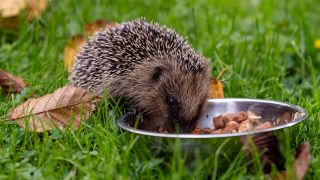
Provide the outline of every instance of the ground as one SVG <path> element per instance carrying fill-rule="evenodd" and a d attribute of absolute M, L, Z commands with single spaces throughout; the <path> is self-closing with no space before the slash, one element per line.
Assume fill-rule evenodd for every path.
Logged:
<path fill-rule="evenodd" d="M 88 1 L 66 1 L 50 1 L 48 8 L 43 14 L 31 23 L 20 23 L 18 30 L 0 29 L 0 68 L 19 76 L 29 84 L 29 88 L 16 95 L 0 95 L 0 178 L 43 178 L 50 179 L 101 178 L 182 179 L 186 178 L 199 179 L 215 178 L 228 179 L 249 177 L 255 179 L 264 177 L 258 159 L 248 161 L 237 144 L 228 139 L 212 140 L 215 151 L 208 155 L 202 156 L 202 151 L 193 146 L 196 156 L 192 157 L 179 151 L 183 141 L 175 140 L 158 142 L 157 147 L 152 148 L 151 140 L 142 136 L 135 136 L 121 131 L 116 124 L 117 118 L 121 115 L 115 106 L 112 112 L 108 110 L 108 101 L 104 102 L 86 124 L 82 125 L 79 130 L 62 132 L 56 130 L 40 134 L 25 131 L 17 125 L 5 120 L 8 110 L 34 94 L 45 95 L 66 84 L 68 74 L 63 65 L 63 49 L 72 35 L 82 33 L 85 24 L 100 18 L 120 22 L 142 17 L 173 28 L 179 33 L 187 37 L 190 44 L 198 51 L 212 61 L 214 77 L 223 67 L 228 69 L 222 78 L 225 90 L 226 97 L 239 97 L 269 99 L 283 101 L 305 107 L 309 114 L 308 118 L 293 130 L 287 131 L 283 137 L 281 149 L 286 161 L 286 167 L 290 170 L 295 149 L 302 141 L 307 141 L 311 144 L 312 160 L 306 179 L 320 179 L 320 125 L 319 121 L 320 95 L 320 70 L 320 51 L 316 49 L 314 42 L 320 35 L 319 1 L 313 0 L 262 1 L 258 0 L 242 1 L 223 0 L 205 1 L 200 0 L 170 1 L 106 1 L 102 0 Z M 253 163 L 255 168 L 248 168 L 248 163 Z"/>

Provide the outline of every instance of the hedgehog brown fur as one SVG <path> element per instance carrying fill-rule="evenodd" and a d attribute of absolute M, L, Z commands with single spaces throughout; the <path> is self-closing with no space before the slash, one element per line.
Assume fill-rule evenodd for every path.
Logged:
<path fill-rule="evenodd" d="M 124 97 L 135 110 L 143 115 L 143 121 L 140 128 L 156 131 L 159 127 L 168 126 L 170 131 L 174 131 L 176 124 L 184 132 L 189 132 L 194 128 L 199 117 L 205 105 L 209 90 L 210 76 L 210 72 L 207 61 L 200 55 L 195 52 L 191 46 L 187 44 L 186 40 L 171 29 L 159 25 L 155 23 L 149 23 L 141 19 L 120 24 L 105 30 L 94 35 L 86 44 L 78 55 L 76 63 L 73 68 L 73 72 L 69 78 L 72 84 L 86 88 L 92 91 L 100 97 L 106 89 L 112 97 Z"/>

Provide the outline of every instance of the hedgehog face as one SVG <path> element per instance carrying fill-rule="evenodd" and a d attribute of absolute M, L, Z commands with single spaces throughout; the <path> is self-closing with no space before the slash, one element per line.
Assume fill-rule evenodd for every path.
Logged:
<path fill-rule="evenodd" d="M 146 77 L 135 77 L 139 78 L 139 82 L 146 82 L 143 84 L 136 84 L 133 86 L 143 86 L 138 89 L 146 89 L 142 92 L 136 92 L 135 99 L 132 101 L 138 111 L 142 112 L 144 118 L 140 128 L 155 131 L 159 129 L 159 127 L 167 127 L 168 132 L 174 132 L 179 131 L 183 133 L 191 132 L 195 127 L 199 118 L 201 115 L 205 106 L 208 95 L 210 79 L 208 71 L 209 67 L 197 72 L 187 72 L 171 61 L 170 63 L 150 65 L 148 70 L 140 70 L 147 78 L 142 81 L 141 80 Z"/>
<path fill-rule="evenodd" d="M 208 90 L 209 78 L 202 72 L 193 73 L 189 74 L 182 71 L 175 71 L 171 72 L 168 72 L 167 77 L 165 77 L 161 83 L 161 89 L 163 90 L 162 99 L 167 106 L 167 110 L 168 114 L 167 121 L 168 125 L 173 128 L 173 131 L 177 131 L 178 129 L 183 133 L 187 133 L 192 131 L 195 127 L 202 113 L 205 106 L 208 94 Z"/>

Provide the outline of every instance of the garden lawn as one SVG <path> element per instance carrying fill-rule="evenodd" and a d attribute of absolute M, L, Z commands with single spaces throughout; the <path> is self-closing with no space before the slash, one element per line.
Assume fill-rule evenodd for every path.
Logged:
<path fill-rule="evenodd" d="M 62 132 L 55 130 L 40 134 L 26 131 L 14 123 L 6 121 L 6 115 L 11 108 L 36 94 L 40 96 L 50 93 L 67 83 L 68 74 L 63 65 L 63 49 L 72 35 L 83 33 L 85 24 L 101 18 L 117 22 L 121 22 L 143 17 L 175 29 L 179 33 L 187 37 L 190 44 L 198 51 L 211 60 L 213 68 L 212 76 L 216 76 L 223 67 L 228 69 L 222 78 L 226 97 L 240 97 L 278 100 L 302 106 L 308 111 L 309 115 L 305 121 L 297 125 L 294 131 L 287 131 L 287 135 L 283 137 L 281 150 L 287 161 L 286 166 L 290 171 L 296 146 L 305 140 L 311 144 L 312 160 L 306 179 L 320 179 L 320 125 L 319 121 L 320 97 L 320 51 L 315 48 L 314 41 L 320 37 L 320 1 L 312 0 L 262 1 L 258 0 L 242 1 L 222 0 L 210 1 L 194 0 L 172 1 L 118 1 L 97 0 L 93 1 L 81 0 L 65 0 L 61 1 L 50 1 L 48 8 L 42 15 L 29 24 L 21 22 L 17 30 L 0 29 L 0 68 L 23 78 L 30 86 L 17 95 L 0 95 L 0 178 L 23 178 L 57 179 L 96 178 L 179 179 L 198 179 L 217 178 L 226 179 L 246 177 L 253 178 L 264 178 L 259 161 L 248 161 L 238 146 L 229 140 L 213 145 L 217 152 L 201 158 L 201 151 L 195 151 L 195 159 L 179 151 L 182 141 L 173 140 L 163 149 L 150 147 L 150 139 L 142 136 L 135 136 L 120 130 L 115 123 L 121 114 L 121 105 L 116 105 L 110 110 L 109 102 L 104 101 L 86 123 L 82 124 L 79 130 Z M 253 163 L 255 168 L 247 168 L 248 163 Z M 234 148 L 236 152 L 228 152 Z"/>

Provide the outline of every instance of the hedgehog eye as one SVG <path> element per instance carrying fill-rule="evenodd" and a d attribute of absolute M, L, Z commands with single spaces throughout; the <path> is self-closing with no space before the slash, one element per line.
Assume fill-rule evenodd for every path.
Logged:
<path fill-rule="evenodd" d="M 159 82 L 162 75 L 163 75 L 163 71 L 164 71 L 162 67 L 158 66 L 156 68 L 155 66 L 152 76 L 152 80 L 155 82 Z"/>
<path fill-rule="evenodd" d="M 172 96 L 168 96 L 166 102 L 167 100 L 167 104 L 172 107 L 176 107 L 178 104 L 177 100 L 173 97 Z"/>

